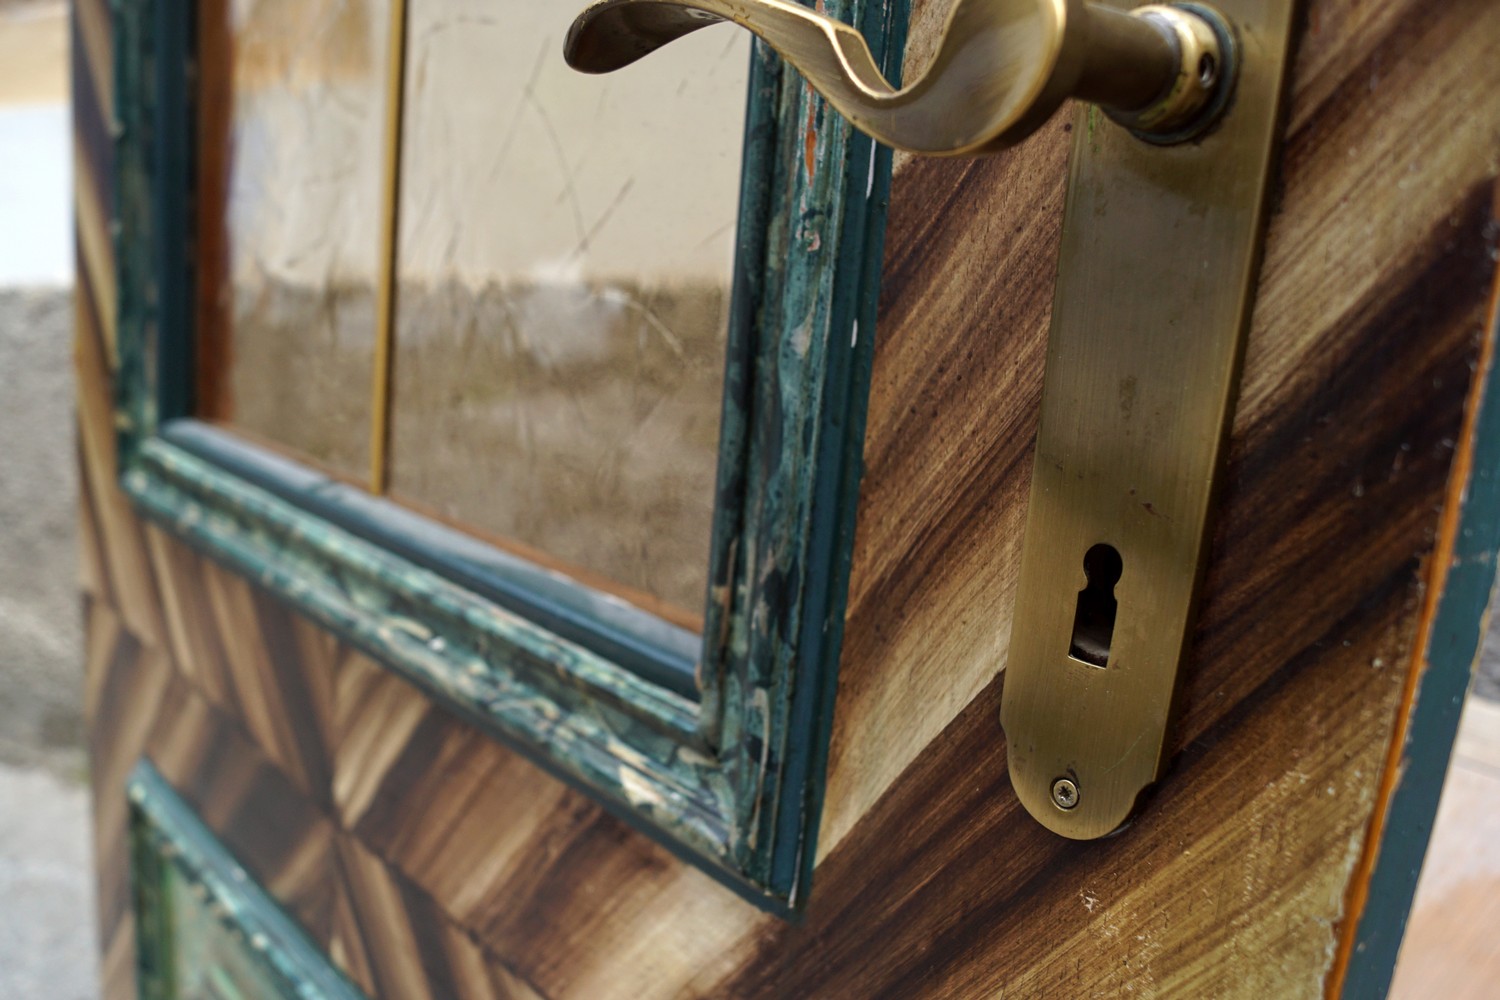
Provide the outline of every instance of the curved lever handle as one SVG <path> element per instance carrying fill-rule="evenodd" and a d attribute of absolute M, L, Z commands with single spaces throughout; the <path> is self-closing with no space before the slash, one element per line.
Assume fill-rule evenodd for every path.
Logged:
<path fill-rule="evenodd" d="M 1128 13 L 1085 0 L 956 0 L 930 69 L 911 84 L 897 90 L 882 76 L 862 36 L 852 27 L 787 0 L 599 0 L 576 18 L 565 41 L 565 58 L 571 67 L 592 74 L 620 69 L 684 35 L 723 20 L 739 24 L 761 37 L 857 128 L 888 145 L 915 153 L 954 155 L 988 152 L 1017 143 L 1037 128 L 1070 96 L 1100 104 L 1119 122 L 1156 141 L 1179 141 L 1207 127 L 1199 112 L 1221 109 L 1233 69 L 1228 63 L 1232 39 L 1217 16 L 1199 5 L 1147 7 Z"/>

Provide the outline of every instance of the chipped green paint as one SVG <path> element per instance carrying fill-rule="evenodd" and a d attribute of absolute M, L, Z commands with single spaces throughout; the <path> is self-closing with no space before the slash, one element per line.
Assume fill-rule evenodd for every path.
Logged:
<path fill-rule="evenodd" d="M 161 425 L 190 415 L 191 331 L 180 301 L 191 283 L 190 262 L 172 257 L 186 242 L 186 134 L 192 102 L 185 96 L 191 27 L 164 15 L 165 0 L 119 0 L 116 6 L 117 198 L 121 360 L 118 394 L 123 486 L 140 510 L 203 552 L 237 570 L 613 810 L 760 905 L 785 914 L 802 907 L 811 875 L 848 581 L 891 155 L 848 127 L 763 45 L 753 59 L 705 628 L 696 702 L 648 682 L 582 641 L 570 641 L 421 564 L 396 554 L 158 435 Z M 861 26 L 891 78 L 897 77 L 906 21 L 906 0 L 841 0 L 826 9 Z M 810 126 L 814 169 L 805 167 Z"/>
<path fill-rule="evenodd" d="M 129 782 L 131 873 L 137 931 L 138 996 L 143 1000 L 170 1000 L 199 993 L 188 985 L 189 978 L 211 982 L 214 995 L 250 1000 L 362 1000 L 364 994 L 333 967 L 295 922 L 258 886 L 148 762 L 138 763 Z"/>
<path fill-rule="evenodd" d="M 608 794 L 655 823 L 667 825 L 694 850 L 717 857 L 727 853 L 726 792 L 716 770 L 694 761 L 693 705 L 685 699 L 651 685 L 582 648 L 566 642 L 429 571 L 374 546 L 332 524 L 309 518 L 290 503 L 226 475 L 214 466 L 159 439 L 143 441 L 124 477 L 124 487 L 143 511 L 204 552 L 240 570 L 260 586 L 289 600 L 308 616 L 382 662 L 398 665 L 403 674 L 451 707 L 526 751 L 545 745 L 553 751 L 544 759 L 565 777 Z"/>

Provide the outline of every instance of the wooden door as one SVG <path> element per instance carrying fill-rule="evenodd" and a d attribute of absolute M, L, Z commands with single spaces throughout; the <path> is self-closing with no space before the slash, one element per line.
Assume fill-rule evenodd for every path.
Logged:
<path fill-rule="evenodd" d="M 1500 111 L 1500 24 L 1488 2 L 1309 0 L 1298 25 L 1265 253 L 1171 769 L 1133 825 L 1105 841 L 1069 842 L 1044 831 L 1019 805 L 1007 779 L 1000 701 L 1026 508 L 1073 117 L 1066 109 L 1023 146 L 987 159 L 894 158 L 865 411 L 862 459 L 845 597 L 831 615 L 844 632 L 824 742 L 809 753 L 808 831 L 774 900 L 778 861 L 708 864 L 712 836 L 671 832 L 646 787 L 566 768 L 541 735 L 519 737 L 433 678 L 415 680 L 400 607 L 387 607 L 387 631 L 294 598 L 326 565 L 288 557 L 251 575 L 231 545 L 206 541 L 216 507 L 174 522 L 138 479 L 129 396 L 138 303 L 168 301 L 173 264 L 116 242 L 140 196 L 117 139 L 134 119 L 120 82 L 169 48 L 163 23 L 130 25 L 98 0 L 73 8 L 79 280 L 77 358 L 87 662 L 102 950 L 108 996 L 171 988 L 185 948 L 247 990 L 381 997 L 1372 997 L 1386 990 L 1425 846 L 1500 547 L 1500 411 L 1492 394 Z M 891 16 L 909 71 L 928 56 L 947 5 L 920 2 Z M 838 125 L 820 116 L 807 131 L 806 172 Z M 212 249 L 180 229 L 179 257 L 208 268 Z M 154 167 L 170 169 L 171 135 L 156 135 Z M 197 49 L 201 80 L 211 80 L 214 52 Z M 172 316 L 155 314 L 152 337 L 167 338 Z M 872 192 L 884 160 L 866 151 Z M 875 282 L 856 286 L 875 310 Z"/>

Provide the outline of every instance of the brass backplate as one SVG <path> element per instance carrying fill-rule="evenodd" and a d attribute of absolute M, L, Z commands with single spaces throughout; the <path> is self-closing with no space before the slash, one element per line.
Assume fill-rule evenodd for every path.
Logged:
<path fill-rule="evenodd" d="M 1080 108 L 1075 131 L 1028 518 L 1003 691 L 1002 717 L 1012 783 L 1025 808 L 1047 828 L 1072 839 L 1098 838 L 1122 827 L 1166 764 L 1174 699 L 1182 677 L 1206 552 L 1214 488 L 1237 388 L 1241 356 L 1252 304 L 1293 14 L 1292 0 L 1215 0 L 1238 37 L 1238 76 L 1229 110 L 1216 129 L 1197 141 L 1164 147 L 1143 142 L 1090 107 Z M 1111 592 L 1109 558 L 1096 559 L 1092 586 L 1084 570 L 1085 554 L 1098 545 L 1113 547 L 1120 567 Z"/>

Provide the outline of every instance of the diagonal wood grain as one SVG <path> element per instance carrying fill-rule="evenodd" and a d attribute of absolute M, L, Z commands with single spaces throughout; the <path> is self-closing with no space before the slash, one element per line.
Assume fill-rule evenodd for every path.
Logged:
<path fill-rule="evenodd" d="M 93 798 L 94 861 L 96 869 L 99 942 L 109 970 L 121 968 L 114 958 L 123 947 L 121 936 L 130 938 L 129 954 L 134 954 L 129 902 L 129 854 L 126 840 L 128 815 L 125 787 L 130 769 L 142 753 L 157 720 L 163 695 L 171 681 L 171 666 L 166 657 L 136 641 L 113 610 L 97 601 L 86 602 L 88 638 L 86 647 L 85 710 L 89 732 L 90 780 Z M 133 962 L 123 972 L 108 979 L 106 992 L 110 998 L 134 996 Z"/>
<path fill-rule="evenodd" d="M 218 634 L 228 640 L 221 643 L 231 700 L 228 706 L 272 759 L 310 796 L 324 800 L 330 795 L 333 692 L 338 650 L 333 644 L 300 641 L 309 625 L 295 617 L 289 609 L 237 575 L 205 561 L 199 579 L 204 586 Z"/>
<path fill-rule="evenodd" d="M 325 948 L 331 937 L 332 824 L 314 800 L 269 759 L 237 721 L 218 710 L 179 679 L 175 679 L 147 751 L 150 759 L 217 835 L 241 864 L 284 906 L 316 943 Z"/>
<path fill-rule="evenodd" d="M 142 527 L 117 485 L 119 473 L 112 405 L 112 375 L 97 318 L 100 302 L 94 297 L 97 291 L 87 274 L 78 275 L 79 306 L 75 310 L 75 371 L 78 387 L 78 434 L 83 466 L 84 487 L 92 505 L 92 515 L 99 523 L 99 534 L 91 543 L 101 551 L 101 567 L 121 618 L 133 634 L 149 645 L 160 645 L 162 634 L 161 614 L 154 576 L 144 543 Z"/>
<path fill-rule="evenodd" d="M 1416 651 L 1440 515 L 1464 484 L 1449 482 L 1494 269 L 1494 178 L 1500 167 L 1500 27 L 1483 1 L 1312 0 L 1298 47 L 1286 138 L 1213 554 L 1171 773 L 1134 826 L 1108 841 L 1075 845 L 1046 835 L 1019 808 L 1008 786 L 998 712 L 1052 287 L 1069 122 L 1060 118 L 1024 147 L 982 162 L 902 160 L 893 187 L 858 531 L 817 876 L 804 923 L 768 917 L 238 578 L 136 518 L 118 489 L 113 425 L 114 269 L 109 239 L 108 16 L 102 0 L 79 0 L 75 12 L 80 310 L 76 335 L 91 738 L 103 953 L 110 997 L 133 996 L 123 778 L 143 751 L 355 982 L 378 997 L 866 997 L 961 996 L 1319 997 L 1340 947 L 1346 902 L 1383 785 L 1383 765 Z M 919 63 L 945 6 L 920 3 L 909 50 Z"/>
<path fill-rule="evenodd" d="M 172 538 L 157 526 L 147 525 L 146 539 L 159 584 L 168 641 L 173 657 L 185 679 L 211 702 L 222 707 L 233 703 L 233 692 L 220 636 L 203 579 L 207 571 L 203 558 Z"/>
<path fill-rule="evenodd" d="M 433 1000 L 539 1000 L 543 995 L 453 924 L 432 899 L 350 837 L 339 839 L 336 937 L 331 953 L 342 958 L 355 981 L 372 996 L 395 996 Z"/>
<path fill-rule="evenodd" d="M 457 925 L 467 928 L 545 995 L 642 995 L 679 969 L 692 968 L 711 976 L 732 967 L 734 942 L 765 916 L 625 826 L 587 798 L 546 775 L 529 762 L 431 704 L 410 685 L 361 656 L 344 662 L 339 683 L 340 750 L 335 780 L 342 821 L 359 842 L 389 861 L 442 908 Z M 646 935 L 625 968 L 607 953 L 579 954 L 553 946 L 562 939 L 581 941 L 654 918 L 662 909 L 680 915 L 659 933 Z"/>

